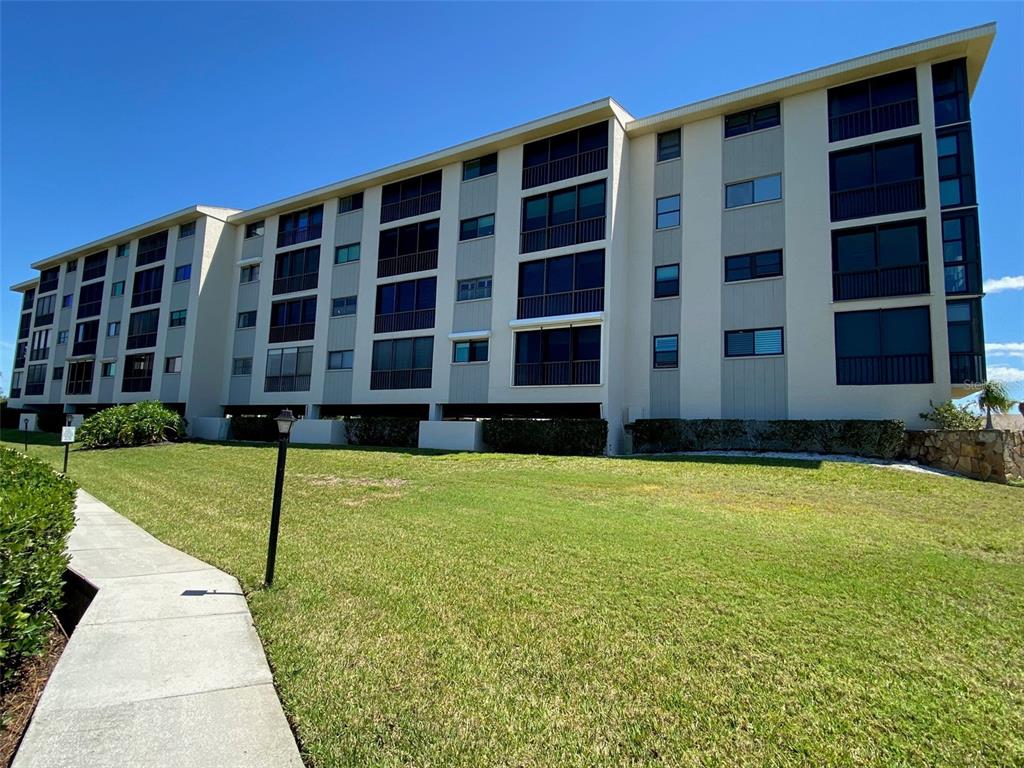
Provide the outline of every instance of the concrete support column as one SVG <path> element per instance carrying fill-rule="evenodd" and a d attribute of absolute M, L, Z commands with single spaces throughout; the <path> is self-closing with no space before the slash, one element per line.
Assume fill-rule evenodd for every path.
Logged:
<path fill-rule="evenodd" d="M 320 406 L 313 404 L 307 404 L 305 408 L 305 419 L 320 419 Z"/>
<path fill-rule="evenodd" d="M 429 407 L 428 418 L 431 421 L 438 421 L 442 420 L 442 404 L 438 403 L 431 403 Z"/>

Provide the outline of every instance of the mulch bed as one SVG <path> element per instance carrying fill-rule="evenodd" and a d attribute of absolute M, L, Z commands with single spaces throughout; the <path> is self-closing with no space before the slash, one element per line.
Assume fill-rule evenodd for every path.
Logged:
<path fill-rule="evenodd" d="M 22 668 L 18 682 L 13 689 L 0 693 L 0 766 L 9 766 L 19 745 L 49 676 L 57 663 L 67 643 L 67 638 L 61 630 L 55 626 L 50 631 L 45 649 L 40 656 L 27 660 Z"/>

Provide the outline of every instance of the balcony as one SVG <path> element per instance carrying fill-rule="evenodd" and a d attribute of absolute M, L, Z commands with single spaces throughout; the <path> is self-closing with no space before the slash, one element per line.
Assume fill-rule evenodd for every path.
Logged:
<path fill-rule="evenodd" d="M 83 268 L 82 275 L 82 281 L 84 282 L 104 277 L 106 272 L 106 263 L 105 258 L 97 265 L 87 265 Z"/>
<path fill-rule="evenodd" d="M 305 290 L 315 290 L 318 286 L 318 272 L 311 272 L 302 274 L 284 277 L 275 278 L 273 284 L 273 295 L 288 293 Z"/>
<path fill-rule="evenodd" d="M 521 232 L 520 253 L 528 253 L 600 240 L 605 238 L 605 216 L 580 220 L 529 231 Z"/>
<path fill-rule="evenodd" d="M 902 296 L 929 293 L 928 263 L 850 272 L 838 272 L 833 274 L 833 299 L 837 301 L 879 297 Z"/>
<path fill-rule="evenodd" d="M 315 334 L 315 322 L 311 323 L 306 323 L 277 326 L 272 326 L 269 331 L 269 343 L 289 342 L 313 339 Z"/>
<path fill-rule="evenodd" d="M 41 395 L 44 393 L 45 381 L 43 382 L 31 382 L 26 384 L 25 389 L 25 396 Z"/>
<path fill-rule="evenodd" d="M 26 363 L 26 358 L 24 354 L 15 357 L 13 367 L 15 369 L 23 368 Z"/>
<path fill-rule="evenodd" d="M 29 358 L 31 362 L 32 361 L 44 360 L 48 359 L 49 353 L 49 348 L 48 348 L 36 349 L 31 350 Z"/>
<path fill-rule="evenodd" d="M 984 355 L 971 353 L 950 353 L 950 375 L 952 384 L 980 384 L 986 380 L 986 367 Z"/>
<path fill-rule="evenodd" d="M 66 395 L 87 395 L 91 394 L 92 386 L 92 375 L 90 371 L 90 377 L 86 379 L 69 379 L 66 386 Z M 148 385 L 145 390 L 148 390 Z"/>
<path fill-rule="evenodd" d="M 441 204 L 441 191 L 436 191 L 396 202 L 382 205 L 380 223 L 385 223 L 440 210 Z"/>
<path fill-rule="evenodd" d="M 522 171 L 522 189 L 527 189 L 607 169 L 608 153 L 607 147 L 602 147 L 563 158 L 555 159 L 539 165 L 524 167 Z"/>
<path fill-rule="evenodd" d="M 580 361 L 564 361 L 537 363 L 516 364 L 514 371 L 514 386 L 555 386 L 588 385 L 599 384 L 600 378 L 600 360 L 584 360 Z"/>
<path fill-rule="evenodd" d="M 371 372 L 371 390 L 425 389 L 431 387 L 432 373 L 432 368 L 418 368 L 412 369 L 379 370 Z"/>
<path fill-rule="evenodd" d="M 161 302 L 162 288 L 139 291 L 133 293 L 131 306 L 134 308 Z"/>
<path fill-rule="evenodd" d="M 881 215 L 921 209 L 925 207 L 925 198 L 923 177 L 908 180 L 841 191 L 831 193 L 831 220 L 835 221 Z"/>
<path fill-rule="evenodd" d="M 56 276 L 40 283 L 37 290 L 37 297 L 50 292 L 58 290 L 59 284 L 59 272 Z"/>
<path fill-rule="evenodd" d="M 157 331 L 154 331 L 131 335 L 128 335 L 126 341 L 126 349 L 130 350 L 134 349 L 152 347 L 156 346 L 157 340 Z"/>
<path fill-rule="evenodd" d="M 49 325 L 53 323 L 55 315 L 52 311 L 51 313 L 36 316 L 34 325 L 37 328 Z"/>
<path fill-rule="evenodd" d="M 928 383 L 932 383 L 932 354 L 906 354 L 904 355 L 889 355 L 838 357 L 836 361 L 837 385 L 874 385 Z"/>
<path fill-rule="evenodd" d="M 72 354 L 74 356 L 89 355 L 95 354 L 97 343 L 96 337 L 91 339 L 81 340 L 76 340 L 73 345 Z"/>
<path fill-rule="evenodd" d="M 125 375 L 122 380 L 121 392 L 145 392 L 151 389 L 152 372 L 143 375 L 133 376 Z"/>
<path fill-rule="evenodd" d="M 322 222 L 299 228 L 280 230 L 277 236 L 277 247 L 280 248 L 320 238 L 322 234 Z"/>
<path fill-rule="evenodd" d="M 425 309 L 375 315 L 374 333 L 387 333 L 401 331 L 426 329 L 433 328 L 435 324 L 435 308 Z"/>
<path fill-rule="evenodd" d="M 310 374 L 303 375 L 265 376 L 264 392 L 279 392 L 308 391 L 310 388 Z"/>
<path fill-rule="evenodd" d="M 438 261 L 438 249 L 433 249 L 409 254 L 385 258 L 378 260 L 377 277 L 386 277 L 414 272 L 436 269 Z"/>
<path fill-rule="evenodd" d="M 544 317 L 603 311 L 604 287 L 597 288 L 531 296 L 519 297 L 517 308 L 517 319 Z"/>
<path fill-rule="evenodd" d="M 914 125 L 919 123 L 918 100 L 915 98 L 907 100 L 879 106 L 830 118 L 829 123 L 829 139 L 833 142 Z"/>
<path fill-rule="evenodd" d="M 19 387 L 13 387 L 10 392 L 11 399 L 19 399 L 22 395 L 22 389 Z"/>

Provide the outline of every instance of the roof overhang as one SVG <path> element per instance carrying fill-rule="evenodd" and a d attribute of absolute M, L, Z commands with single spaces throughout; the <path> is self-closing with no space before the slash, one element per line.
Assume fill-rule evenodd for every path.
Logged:
<path fill-rule="evenodd" d="M 38 278 L 33 278 L 10 286 L 10 290 L 13 291 L 23 293 L 37 286 L 39 282 Z"/>

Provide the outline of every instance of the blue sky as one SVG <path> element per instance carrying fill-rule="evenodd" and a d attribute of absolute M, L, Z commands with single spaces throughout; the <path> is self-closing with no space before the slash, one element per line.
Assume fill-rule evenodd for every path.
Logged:
<path fill-rule="evenodd" d="M 1024 3 L 858 4 L 509 4 L 40 3 L 0 4 L 0 168 L 0 385 L 7 389 L 18 313 L 17 297 L 6 286 L 32 276 L 29 262 L 197 202 L 247 208 L 453 144 L 603 96 L 612 96 L 637 117 L 865 53 L 993 20 L 999 23 L 996 41 L 972 105 L 985 274 L 997 289 L 984 298 L 990 376 L 1011 382 L 1016 398 L 1024 399 L 1024 111 Z"/>

